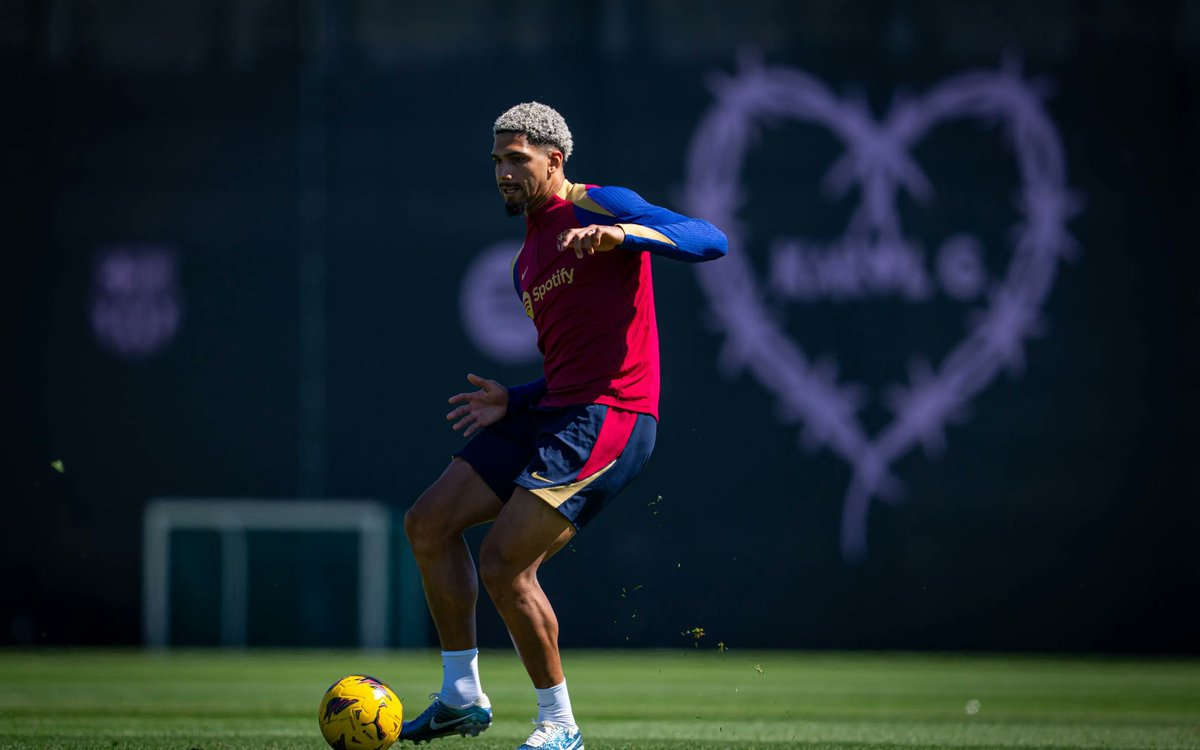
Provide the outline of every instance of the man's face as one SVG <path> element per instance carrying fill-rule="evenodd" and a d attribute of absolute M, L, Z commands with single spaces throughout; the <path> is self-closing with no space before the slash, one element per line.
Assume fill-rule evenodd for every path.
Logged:
<path fill-rule="evenodd" d="M 492 158 L 495 165 L 495 175 L 498 188 L 504 200 L 506 211 L 511 215 L 517 215 L 536 209 L 554 193 L 555 177 L 561 174 L 562 157 L 561 152 L 529 144 L 522 133 L 497 133 L 495 137 Z"/>

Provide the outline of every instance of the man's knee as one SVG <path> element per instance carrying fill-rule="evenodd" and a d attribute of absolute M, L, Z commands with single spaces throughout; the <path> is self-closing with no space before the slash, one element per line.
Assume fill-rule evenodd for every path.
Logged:
<path fill-rule="evenodd" d="M 404 530 L 414 550 L 419 553 L 423 547 L 441 545 L 448 538 L 460 534 L 465 530 L 452 512 L 455 505 L 453 497 L 452 487 L 440 480 L 427 489 L 404 515 Z"/>
<path fill-rule="evenodd" d="M 506 579 L 512 579 L 505 562 L 504 557 L 500 549 L 500 545 L 494 542 L 489 534 L 481 545 L 479 555 L 479 574 L 485 586 L 490 590 L 503 584 Z"/>
<path fill-rule="evenodd" d="M 414 551 L 418 554 L 427 549 L 436 549 L 452 538 L 459 536 L 468 528 L 494 519 L 501 506 L 499 501 L 469 465 L 456 460 L 418 499 L 404 515 L 404 529 Z"/>
<path fill-rule="evenodd" d="M 485 586 L 492 595 L 511 590 L 515 582 L 524 571 L 525 566 L 517 561 L 503 539 L 498 539 L 490 532 L 481 545 L 479 556 L 479 574 Z"/>
<path fill-rule="evenodd" d="M 404 515 L 404 530 L 411 543 L 415 544 L 429 537 L 433 526 L 432 514 L 418 502 L 409 508 Z"/>
<path fill-rule="evenodd" d="M 428 549 L 442 544 L 446 536 L 443 523 L 431 509 L 428 504 L 424 505 L 419 501 L 406 512 L 404 518 L 404 529 L 413 552 L 419 556 Z"/>

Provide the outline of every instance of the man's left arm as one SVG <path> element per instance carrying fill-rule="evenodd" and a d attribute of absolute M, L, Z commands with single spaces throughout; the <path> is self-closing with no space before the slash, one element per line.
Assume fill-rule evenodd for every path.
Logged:
<path fill-rule="evenodd" d="M 632 190 L 616 187 L 601 187 L 588 190 L 588 197 L 614 216 L 614 225 L 624 230 L 625 238 L 619 247 L 632 250 L 642 250 L 671 259 L 692 262 L 712 260 L 727 255 L 728 242 L 724 233 L 707 221 L 688 217 L 649 203 Z"/>

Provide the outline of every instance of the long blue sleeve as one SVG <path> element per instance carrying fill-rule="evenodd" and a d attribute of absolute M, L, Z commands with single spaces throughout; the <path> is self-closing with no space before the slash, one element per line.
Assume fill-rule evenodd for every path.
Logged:
<path fill-rule="evenodd" d="M 506 414 L 516 414 L 536 404 L 547 392 L 547 385 L 545 377 L 532 382 L 514 386 L 508 388 L 508 402 Z"/>
<path fill-rule="evenodd" d="M 727 254 L 728 242 L 724 233 L 709 222 L 685 216 L 649 203 L 633 191 L 619 187 L 596 187 L 588 190 L 587 196 L 615 217 L 615 224 L 624 230 L 626 238 L 621 247 L 632 250 L 643 250 L 656 255 L 687 262 L 700 262 L 718 258 Z"/>

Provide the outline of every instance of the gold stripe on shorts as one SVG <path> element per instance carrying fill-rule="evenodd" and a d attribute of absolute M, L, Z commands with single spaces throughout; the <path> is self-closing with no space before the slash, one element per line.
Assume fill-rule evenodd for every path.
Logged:
<path fill-rule="evenodd" d="M 536 489 L 528 488 L 530 492 L 541 498 L 552 507 L 557 509 L 569 499 L 605 473 L 614 466 L 618 459 L 614 459 L 611 463 L 601 469 L 585 479 L 568 484 Z"/>

